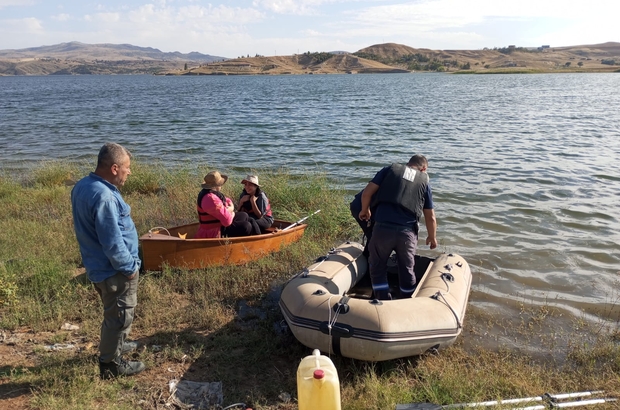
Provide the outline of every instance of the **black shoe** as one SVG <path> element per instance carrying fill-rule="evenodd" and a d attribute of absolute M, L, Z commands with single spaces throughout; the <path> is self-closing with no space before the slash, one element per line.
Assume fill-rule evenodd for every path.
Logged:
<path fill-rule="evenodd" d="M 385 290 L 380 290 L 382 291 L 375 291 L 373 295 L 375 300 L 393 300 L 390 292 Z"/>
<path fill-rule="evenodd" d="M 121 353 L 121 355 L 129 353 L 135 351 L 139 346 L 138 342 L 132 341 L 128 341 L 130 342 L 124 342 L 122 346 Z"/>
<path fill-rule="evenodd" d="M 99 362 L 100 372 L 100 379 L 109 379 L 121 376 L 129 376 L 137 374 L 145 370 L 145 365 L 140 361 L 127 361 L 120 357 L 114 361 L 107 363 Z"/>

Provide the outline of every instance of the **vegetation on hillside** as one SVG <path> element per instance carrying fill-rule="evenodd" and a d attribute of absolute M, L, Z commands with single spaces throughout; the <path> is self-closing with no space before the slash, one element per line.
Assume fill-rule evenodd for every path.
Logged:
<path fill-rule="evenodd" d="M 390 66 L 403 66 L 412 71 L 424 71 L 441 72 L 445 71 L 451 67 L 459 67 L 459 61 L 446 59 L 442 60 L 420 53 L 409 54 L 401 55 L 396 58 L 392 58 L 382 57 L 372 53 L 362 52 L 352 53 L 361 58 L 377 61 Z"/>
<path fill-rule="evenodd" d="M 309 51 L 303 54 L 306 56 L 311 58 L 312 64 L 319 64 L 328 60 L 334 56 L 332 53 L 322 52 L 314 52 L 312 53 Z"/>
<path fill-rule="evenodd" d="M 511 54 L 515 52 L 523 52 L 536 53 L 541 52 L 541 50 L 522 47 L 512 47 L 508 46 L 510 47 L 505 47 L 493 48 L 493 50 L 503 54 Z"/>

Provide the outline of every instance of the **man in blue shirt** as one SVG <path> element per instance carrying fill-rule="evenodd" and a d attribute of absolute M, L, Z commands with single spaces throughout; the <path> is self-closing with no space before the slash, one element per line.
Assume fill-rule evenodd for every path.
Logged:
<path fill-rule="evenodd" d="M 387 275 L 387 264 L 392 251 L 396 252 L 398 264 L 400 294 L 402 298 L 410 297 L 415 289 L 416 281 L 414 270 L 414 260 L 418 239 L 418 223 L 423 214 L 428 235 L 426 241 L 432 250 L 437 247 L 436 232 L 437 225 L 433 207 L 432 194 L 427 173 L 428 161 L 423 155 L 416 154 L 412 157 L 406 165 L 393 164 L 380 170 L 366 187 L 361 196 L 362 208 L 358 218 L 364 222 L 374 218 L 374 225 L 369 246 L 369 266 L 372 285 L 375 298 L 382 300 L 391 300 Z M 370 211 L 371 201 L 374 213 Z"/>
<path fill-rule="evenodd" d="M 71 193 L 72 210 L 75 232 L 88 279 L 93 282 L 103 302 L 104 313 L 99 350 L 100 377 L 105 379 L 113 377 L 137 374 L 146 368 L 141 361 L 127 361 L 120 356 L 137 348 L 137 343 L 126 341 L 134 316 L 134 310 L 137 303 L 137 289 L 141 262 L 138 255 L 138 234 L 130 214 L 131 208 L 124 201 L 117 187 L 123 186 L 130 172 L 130 152 L 119 144 L 107 143 L 99 151 L 96 170 L 76 183 Z"/>

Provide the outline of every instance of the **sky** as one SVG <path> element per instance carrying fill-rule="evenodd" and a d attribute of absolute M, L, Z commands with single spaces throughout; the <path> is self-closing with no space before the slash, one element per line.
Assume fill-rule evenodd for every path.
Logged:
<path fill-rule="evenodd" d="M 396 43 L 418 48 L 441 50 L 474 50 L 515 45 L 519 47 L 537 47 L 543 45 L 554 47 L 603 43 L 610 41 L 620 42 L 615 0 L 408 0 L 182 0 L 0 0 L 0 50 L 28 48 L 74 41 L 90 44 L 113 43 L 156 48 L 165 52 L 198 52 L 220 57 L 291 55 L 307 52 L 340 51 L 354 52 L 374 44 Z"/>

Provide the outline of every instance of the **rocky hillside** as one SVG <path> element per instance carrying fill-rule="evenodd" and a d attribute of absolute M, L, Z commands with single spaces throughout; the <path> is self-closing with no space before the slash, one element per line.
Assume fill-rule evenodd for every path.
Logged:
<path fill-rule="evenodd" d="M 408 72 L 408 70 L 383 64 L 383 63 L 358 57 L 351 54 L 311 53 L 300 54 L 302 55 L 286 56 L 242 58 L 198 65 L 194 67 L 190 67 L 186 70 L 179 70 L 167 73 L 171 75 L 239 75 L 262 74 L 299 74 L 364 73 L 387 73 Z"/>
<path fill-rule="evenodd" d="M 600 44 L 553 48 L 546 46 L 527 48 L 511 46 L 503 48 L 475 50 L 433 50 L 392 43 L 374 45 L 352 53 L 339 52 L 333 53 L 319 52 L 288 56 L 256 57 L 229 59 L 197 53 L 165 53 L 155 49 L 129 45 L 99 44 L 94 45 L 72 42 L 57 45 L 17 50 L 0 50 L 0 75 L 102 74 L 146 74 L 187 75 L 317 74 L 344 73 L 391 73 L 416 71 L 493 73 L 510 72 L 608 72 L 620 71 L 620 43 L 614 42 Z"/>
<path fill-rule="evenodd" d="M 561 70 L 606 72 L 620 70 L 620 43 L 614 42 L 599 44 L 554 48 L 543 46 L 536 48 L 527 48 L 511 46 L 503 48 L 476 50 L 441 50 L 419 49 L 392 43 L 375 45 L 356 51 L 355 55 L 380 62 L 384 64 L 414 71 L 463 71 L 486 72 L 518 71 L 549 72 Z"/>

